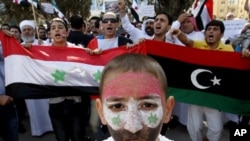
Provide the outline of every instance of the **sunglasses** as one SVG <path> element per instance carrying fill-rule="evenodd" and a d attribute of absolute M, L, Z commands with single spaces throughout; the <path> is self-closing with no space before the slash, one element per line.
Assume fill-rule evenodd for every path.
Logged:
<path fill-rule="evenodd" d="M 102 23 L 108 23 L 110 20 L 110 23 L 117 23 L 117 19 L 113 18 L 104 18 L 106 19 L 102 19 Z"/>

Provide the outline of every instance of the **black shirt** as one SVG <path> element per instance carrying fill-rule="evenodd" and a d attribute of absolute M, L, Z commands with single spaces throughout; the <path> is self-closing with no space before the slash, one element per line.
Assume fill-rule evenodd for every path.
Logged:
<path fill-rule="evenodd" d="M 93 37 L 93 36 L 88 35 L 84 34 L 80 31 L 70 31 L 69 35 L 67 39 L 67 41 L 68 41 L 75 44 L 75 45 L 79 45 L 79 44 L 85 47 L 87 47 L 88 44 Z"/>

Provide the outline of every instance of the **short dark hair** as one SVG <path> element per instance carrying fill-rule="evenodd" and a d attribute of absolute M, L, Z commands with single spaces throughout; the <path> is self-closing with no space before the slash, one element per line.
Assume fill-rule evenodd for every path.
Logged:
<path fill-rule="evenodd" d="M 38 28 L 38 30 L 42 29 L 46 30 L 45 26 L 43 25 L 39 25 Z"/>
<path fill-rule="evenodd" d="M 70 21 L 72 29 L 73 28 L 78 29 L 82 28 L 83 24 L 83 17 L 79 15 L 74 15 L 70 17 Z"/>
<path fill-rule="evenodd" d="M 3 23 L 1 26 L 1 30 L 3 26 L 11 27 L 10 26 L 8 23 Z"/>
<path fill-rule="evenodd" d="M 91 20 L 100 20 L 101 18 L 97 16 L 93 16 L 89 19 L 89 23 Z"/>
<path fill-rule="evenodd" d="M 168 16 L 169 25 L 172 25 L 173 20 L 171 16 L 169 16 L 171 15 L 166 12 L 162 11 L 162 12 L 157 13 L 155 17 L 154 16 L 154 20 L 157 16 L 162 14 L 166 15 L 167 18 Z"/>
<path fill-rule="evenodd" d="M 218 20 L 213 20 L 209 22 L 206 26 L 205 31 L 207 31 L 208 27 L 211 26 L 219 26 L 220 28 L 221 33 L 224 33 L 225 29 L 224 23 L 222 21 Z"/>
<path fill-rule="evenodd" d="M 20 27 L 16 25 L 12 25 L 11 27 L 10 25 L 10 30 L 13 28 L 18 30 L 20 34 L 21 32 L 21 31 Z"/>

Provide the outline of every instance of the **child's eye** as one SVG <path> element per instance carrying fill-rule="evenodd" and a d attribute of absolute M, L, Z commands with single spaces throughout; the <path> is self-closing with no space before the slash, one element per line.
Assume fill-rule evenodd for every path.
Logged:
<path fill-rule="evenodd" d="M 153 110 L 157 108 L 159 106 L 157 104 L 148 102 L 143 102 L 145 103 L 141 103 L 139 107 L 139 109 L 144 110 Z"/>
<path fill-rule="evenodd" d="M 116 104 L 110 105 L 108 108 L 114 112 L 118 112 L 123 111 L 126 109 L 125 105 L 120 103 L 118 103 Z"/>

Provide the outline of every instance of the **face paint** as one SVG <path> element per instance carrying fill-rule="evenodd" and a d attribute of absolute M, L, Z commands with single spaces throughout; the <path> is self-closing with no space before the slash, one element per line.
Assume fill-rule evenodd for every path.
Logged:
<path fill-rule="evenodd" d="M 160 85 L 158 80 L 153 76 L 146 73 L 142 73 L 128 72 L 130 73 L 126 73 L 118 74 L 116 77 L 109 81 L 106 81 L 103 87 L 102 97 L 105 99 L 109 98 L 110 97 L 126 97 L 135 96 L 139 97 L 148 96 L 151 94 L 155 94 L 159 95 L 163 100 L 164 95 L 161 88 L 161 85 Z"/>
<path fill-rule="evenodd" d="M 119 141 L 128 140 L 135 140 L 152 141 L 156 139 L 160 132 L 162 124 L 163 116 L 163 106 L 165 103 L 165 98 L 163 94 L 161 85 L 160 85 L 158 80 L 153 76 L 149 74 L 145 73 L 134 73 L 129 72 L 129 73 L 114 74 L 106 79 L 104 82 L 104 85 L 102 93 L 103 107 L 103 113 L 104 117 L 107 122 L 109 130 L 112 136 L 116 140 L 121 140 Z"/>
<path fill-rule="evenodd" d="M 133 98 L 129 98 L 128 100 L 123 99 L 120 101 L 104 101 L 103 109 L 104 111 L 104 116 L 106 120 L 113 130 L 118 130 L 123 129 L 128 131 L 132 133 L 136 133 L 140 130 L 142 130 L 143 126 L 150 128 L 154 128 L 158 126 L 160 124 L 163 117 L 163 109 L 160 97 L 158 95 L 154 95 L 154 96 L 143 99 L 136 100 Z"/>
<path fill-rule="evenodd" d="M 119 130 L 123 129 L 133 133 L 137 132 L 143 128 L 155 128 L 159 126 L 162 120 L 163 116 L 163 104 L 162 102 L 164 98 L 163 93 L 159 84 L 156 78 L 151 75 L 144 73 L 124 73 L 118 75 L 111 80 L 104 83 L 103 94 L 102 92 L 103 104 L 104 116 L 110 127 L 114 130 Z"/>

